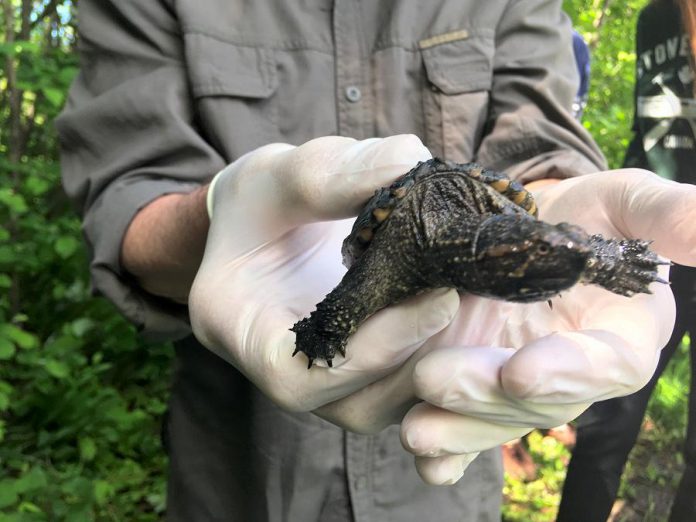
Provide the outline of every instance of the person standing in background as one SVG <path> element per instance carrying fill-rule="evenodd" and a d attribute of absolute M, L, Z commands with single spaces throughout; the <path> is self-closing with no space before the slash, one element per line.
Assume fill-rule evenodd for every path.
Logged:
<path fill-rule="evenodd" d="M 636 43 L 637 63 L 636 70 L 634 136 L 627 151 L 624 166 L 651 170 L 663 177 L 685 183 L 696 184 L 696 105 L 694 79 L 694 57 L 696 49 L 696 2 L 692 0 L 654 0 L 641 11 L 637 24 Z M 584 522 L 605 521 L 610 514 L 619 487 L 621 475 L 629 453 L 636 441 L 650 396 L 660 376 L 680 344 L 685 333 L 696 335 L 696 269 L 675 264 L 672 268 L 670 277 L 677 307 L 676 324 L 671 338 L 663 350 L 654 376 L 644 388 L 635 394 L 596 403 L 579 419 L 577 433 L 577 441 L 569 467 L 557 520 L 561 522 L 580 520 Z M 696 355 L 691 341 L 691 383 L 689 396 L 688 423 L 684 453 L 685 469 L 671 511 L 669 521 L 676 522 L 696 520 L 696 388 L 694 381 L 696 374 Z M 683 227 L 692 227 L 693 223 L 684 222 Z"/>
<path fill-rule="evenodd" d="M 574 117 L 579 120 L 581 119 L 588 100 L 591 66 L 591 56 L 589 46 L 582 36 L 574 29 L 573 32 L 573 49 L 580 82 L 572 108 Z"/>

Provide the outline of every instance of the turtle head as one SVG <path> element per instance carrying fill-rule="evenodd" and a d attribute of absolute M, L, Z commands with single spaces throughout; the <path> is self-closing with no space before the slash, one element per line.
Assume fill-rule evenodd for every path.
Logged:
<path fill-rule="evenodd" d="M 554 225 L 519 215 L 495 215 L 482 222 L 476 239 L 474 268 L 476 273 L 474 288 L 468 289 L 473 293 L 518 302 L 527 302 L 547 300 L 577 283 L 583 273 L 586 263 L 592 252 L 588 234 L 579 227 L 565 223 Z"/>

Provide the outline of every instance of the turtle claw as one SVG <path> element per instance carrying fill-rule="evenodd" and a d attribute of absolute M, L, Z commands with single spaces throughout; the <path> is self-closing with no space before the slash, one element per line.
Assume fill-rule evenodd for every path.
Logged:
<path fill-rule="evenodd" d="M 308 364 L 307 368 L 310 369 L 316 359 L 324 360 L 329 367 L 333 367 L 333 360 L 337 352 L 345 357 L 345 341 L 329 335 L 317 328 L 312 316 L 298 321 L 290 330 L 296 333 L 296 346 L 292 355 L 293 357 L 300 352 L 304 353 L 308 359 Z"/>
<path fill-rule="evenodd" d="M 672 264 L 662 259 L 648 247 L 653 241 L 622 239 L 605 239 L 600 235 L 594 235 L 589 239 L 595 253 L 588 261 L 583 278 L 584 282 L 598 285 L 620 295 L 630 297 L 638 293 L 652 293 L 648 286 L 654 282 L 669 284 L 657 274 L 658 265 Z"/>

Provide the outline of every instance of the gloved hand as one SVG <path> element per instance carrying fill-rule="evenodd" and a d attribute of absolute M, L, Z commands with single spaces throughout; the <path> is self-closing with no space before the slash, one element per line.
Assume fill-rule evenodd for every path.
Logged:
<path fill-rule="evenodd" d="M 455 483 L 478 453 L 523 435 L 535 427 L 553 427 L 575 418 L 593 402 L 629 394 L 641 388 L 652 377 L 661 349 L 669 338 L 674 321 L 674 302 L 668 285 L 652 284 L 653 295 L 641 294 L 628 299 L 594 286 L 578 285 L 553 300 L 551 309 L 547 303 L 517 304 L 463 295 L 456 319 L 445 329 L 425 344 L 399 371 L 342 400 L 321 409 L 327 417 L 360 410 L 362 417 L 353 416 L 350 428 L 364 432 L 392 422 L 401 422 L 402 443 L 416 458 L 417 469 L 426 482 L 437 484 Z M 696 265 L 696 187 L 666 181 L 646 171 L 623 170 L 583 176 L 543 187 L 536 194 L 541 219 L 554 223 L 564 221 L 579 224 L 591 233 L 602 233 L 605 237 L 654 238 L 653 249 L 660 254 L 682 264 Z M 661 275 L 666 280 L 668 268 L 664 266 Z M 398 412 L 409 411 L 402 420 Z M 424 401 L 415 404 L 414 395 Z"/>
<path fill-rule="evenodd" d="M 338 137 L 318 138 L 299 147 L 281 144 L 268 145 L 249 153 L 223 170 L 215 179 L 209 191 L 209 207 L 213 208 L 205 254 L 189 296 L 190 317 L 195 335 L 205 345 L 239 369 L 278 405 L 290 410 L 310 410 L 347 395 L 392 372 L 429 338 L 449 323 L 459 304 L 456 292 L 444 289 L 425 294 L 373 315 L 350 340 L 347 359 L 337 368 L 307 370 L 305 357 L 290 357 L 294 350 L 294 335 L 289 329 L 300 318 L 306 315 L 337 284 L 345 270 L 341 262 L 341 242 L 350 230 L 352 220 L 335 221 L 355 215 L 374 191 L 409 170 L 418 161 L 430 158 L 430 153 L 415 136 L 396 136 L 391 138 L 360 141 Z M 345 424 L 339 417 L 334 422 Z"/>

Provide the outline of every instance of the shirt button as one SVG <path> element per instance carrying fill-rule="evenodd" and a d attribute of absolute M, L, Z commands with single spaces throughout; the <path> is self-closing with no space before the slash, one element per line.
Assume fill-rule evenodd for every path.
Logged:
<path fill-rule="evenodd" d="M 355 483 L 355 489 L 359 491 L 360 490 L 364 489 L 367 485 L 367 480 L 365 476 L 360 476 L 356 478 Z"/>
<path fill-rule="evenodd" d="M 345 96 L 348 101 L 352 103 L 355 103 L 361 100 L 362 96 L 361 90 L 356 86 L 348 86 L 345 90 Z"/>

